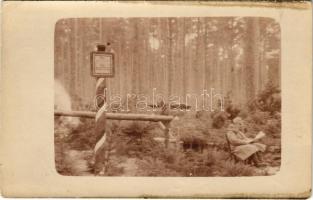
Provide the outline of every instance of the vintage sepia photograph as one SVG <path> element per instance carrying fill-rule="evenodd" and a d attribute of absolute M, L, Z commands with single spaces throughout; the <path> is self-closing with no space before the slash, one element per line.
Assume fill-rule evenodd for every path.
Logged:
<path fill-rule="evenodd" d="M 267 176 L 275 175 L 280 169 L 281 161 L 281 139 L 283 135 L 281 128 L 281 35 L 280 25 L 274 18 L 252 17 L 143 17 L 113 18 L 66 18 L 58 20 L 55 25 L 54 42 L 54 149 L 55 169 L 62 176 L 127 176 L 150 177 L 222 177 Z"/>

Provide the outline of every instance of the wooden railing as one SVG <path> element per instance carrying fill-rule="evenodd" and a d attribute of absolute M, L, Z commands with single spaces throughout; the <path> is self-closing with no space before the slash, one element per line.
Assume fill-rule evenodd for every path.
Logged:
<path fill-rule="evenodd" d="M 129 120 L 148 121 L 152 121 L 156 122 L 161 121 L 167 122 L 173 120 L 173 116 L 162 115 L 148 114 L 144 114 L 124 113 L 106 113 L 106 115 L 107 119 L 118 120 Z M 96 112 L 86 111 L 64 111 L 58 110 L 60 111 L 55 111 L 54 114 L 56 116 L 67 116 L 78 117 L 93 118 L 96 116 Z"/>
<path fill-rule="evenodd" d="M 164 130 L 165 136 L 165 145 L 167 148 L 169 141 L 169 123 L 175 118 L 172 116 L 163 115 L 149 114 L 144 114 L 124 113 L 106 113 L 106 117 L 107 119 L 116 120 L 127 120 L 144 121 L 148 121 L 159 122 L 160 127 Z M 56 110 L 58 111 L 54 111 L 54 115 L 57 116 L 63 116 L 78 117 L 91 118 L 95 118 L 96 114 L 96 112 L 86 111 L 68 111 Z"/>

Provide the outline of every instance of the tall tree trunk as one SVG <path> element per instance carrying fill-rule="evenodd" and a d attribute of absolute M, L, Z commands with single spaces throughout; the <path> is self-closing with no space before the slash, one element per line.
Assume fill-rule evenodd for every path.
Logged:
<path fill-rule="evenodd" d="M 258 56 L 259 50 L 258 52 L 259 45 L 258 47 L 259 41 L 259 22 L 257 18 L 247 18 L 247 29 L 246 33 L 245 50 L 245 78 L 246 96 L 246 100 L 249 100 L 255 96 L 256 92 L 256 72 L 254 72 L 258 69 L 259 65 L 258 60 L 259 62 Z"/>

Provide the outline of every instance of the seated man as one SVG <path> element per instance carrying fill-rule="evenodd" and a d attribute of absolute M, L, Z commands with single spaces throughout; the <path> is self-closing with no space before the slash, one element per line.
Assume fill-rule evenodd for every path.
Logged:
<path fill-rule="evenodd" d="M 254 139 L 250 138 L 249 138 L 242 132 L 244 127 L 243 126 L 243 120 L 239 117 L 238 117 L 233 120 L 233 123 L 229 125 L 227 134 L 226 135 L 229 142 L 232 153 L 239 159 L 243 161 L 247 160 L 254 163 L 254 165 L 258 167 L 258 166 L 263 165 L 265 165 L 259 162 L 261 162 L 261 158 L 259 154 L 259 152 L 264 152 L 266 148 L 266 145 L 259 143 L 256 141 L 266 135 L 262 132 L 260 132 Z"/>

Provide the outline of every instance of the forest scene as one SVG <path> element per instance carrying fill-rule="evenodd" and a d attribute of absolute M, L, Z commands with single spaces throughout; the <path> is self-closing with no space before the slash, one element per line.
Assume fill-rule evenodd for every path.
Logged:
<path fill-rule="evenodd" d="M 281 164 L 281 97 L 280 72 L 281 68 L 280 25 L 274 20 L 269 18 L 249 17 L 177 17 L 173 18 L 84 18 L 62 19 L 57 22 L 55 28 L 55 110 L 83 111 L 98 112 L 95 101 L 97 79 L 90 74 L 90 53 L 97 50 L 97 45 L 102 44 L 106 45 L 106 51 L 114 54 L 114 76 L 106 79 L 108 113 L 146 114 L 153 115 L 172 116 L 173 120 L 168 123 L 169 144 L 165 145 L 164 127 L 158 122 L 131 120 L 106 120 L 105 129 L 107 134 L 105 152 L 106 156 L 97 158 L 106 163 L 104 171 L 99 169 L 94 157 L 94 149 L 100 137 L 95 132 L 96 120 L 91 118 L 60 116 L 55 116 L 55 165 L 58 173 L 71 176 L 235 176 L 261 176 L 272 175 L 278 172 Z M 203 109 L 207 102 L 203 97 L 203 91 L 214 91 L 210 109 Z M 142 97 L 147 97 L 145 104 L 147 109 L 138 109 L 138 101 L 143 102 Z M 152 101 L 153 89 L 163 98 Z M 134 98 L 126 102 L 127 94 L 135 94 Z M 116 96 L 120 97 L 119 106 L 116 106 Z"/>

